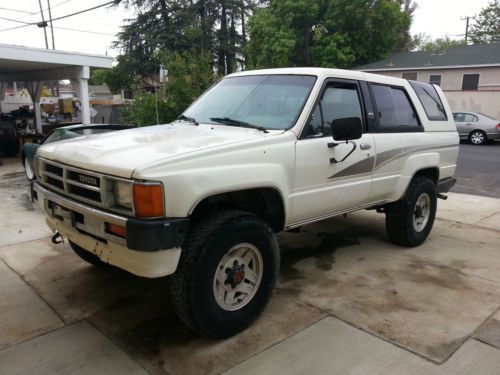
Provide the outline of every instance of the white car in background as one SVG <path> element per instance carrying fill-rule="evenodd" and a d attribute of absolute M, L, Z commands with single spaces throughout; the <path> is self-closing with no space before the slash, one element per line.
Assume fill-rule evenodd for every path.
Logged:
<path fill-rule="evenodd" d="M 461 140 L 467 140 L 474 145 L 481 145 L 490 140 L 500 139 L 500 121 L 484 114 L 475 112 L 454 112 L 453 117 Z"/>

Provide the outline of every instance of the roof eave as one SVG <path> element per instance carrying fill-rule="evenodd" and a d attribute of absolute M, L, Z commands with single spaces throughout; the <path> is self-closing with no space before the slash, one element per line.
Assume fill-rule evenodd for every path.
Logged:
<path fill-rule="evenodd" d="M 459 69 L 470 68 L 493 67 L 500 67 L 500 63 L 496 63 L 494 64 L 485 64 L 463 65 L 456 65 L 434 66 L 426 66 L 406 67 L 384 68 L 378 68 L 366 69 L 360 68 L 355 70 L 366 72 L 376 72 L 391 71 L 414 70 L 426 70 L 449 69 Z"/>

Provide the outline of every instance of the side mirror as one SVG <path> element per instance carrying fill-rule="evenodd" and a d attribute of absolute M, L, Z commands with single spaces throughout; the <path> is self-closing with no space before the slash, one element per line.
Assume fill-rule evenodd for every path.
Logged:
<path fill-rule="evenodd" d="M 342 118 L 333 120 L 330 124 L 332 129 L 332 136 L 335 141 L 343 141 L 347 142 L 349 140 L 358 139 L 362 137 L 362 123 L 360 118 L 356 117 L 349 117 L 347 118 Z"/>

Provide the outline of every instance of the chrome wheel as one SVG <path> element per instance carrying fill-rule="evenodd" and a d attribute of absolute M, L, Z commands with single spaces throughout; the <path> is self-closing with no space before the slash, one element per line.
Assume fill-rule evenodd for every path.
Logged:
<path fill-rule="evenodd" d="M 471 143 L 478 145 L 483 144 L 485 141 L 485 136 L 483 132 L 479 131 L 473 131 L 475 132 L 471 133 L 470 138 Z"/>
<path fill-rule="evenodd" d="M 26 158 L 24 161 L 25 172 L 27 176 L 30 181 L 34 179 L 34 173 L 30 165 L 30 164 Z"/>
<path fill-rule="evenodd" d="M 258 248 L 251 244 L 247 243 L 242 243 L 231 248 L 224 256 L 219 263 L 214 276 L 213 285 L 214 296 L 218 305 L 223 309 L 227 311 L 234 311 L 240 309 L 249 303 L 255 295 L 261 283 L 263 272 L 263 263 L 262 256 Z"/>
<path fill-rule="evenodd" d="M 426 226 L 429 219 L 431 208 L 431 199 L 427 193 L 422 193 L 418 198 L 415 207 L 413 217 L 413 226 L 416 232 L 421 232 Z"/>

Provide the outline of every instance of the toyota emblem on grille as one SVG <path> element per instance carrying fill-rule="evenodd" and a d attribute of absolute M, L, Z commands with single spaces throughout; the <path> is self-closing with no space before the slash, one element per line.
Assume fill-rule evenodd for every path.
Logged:
<path fill-rule="evenodd" d="M 78 177 L 80 182 L 86 184 L 98 187 L 98 182 L 97 178 L 89 176 L 79 174 Z"/>

